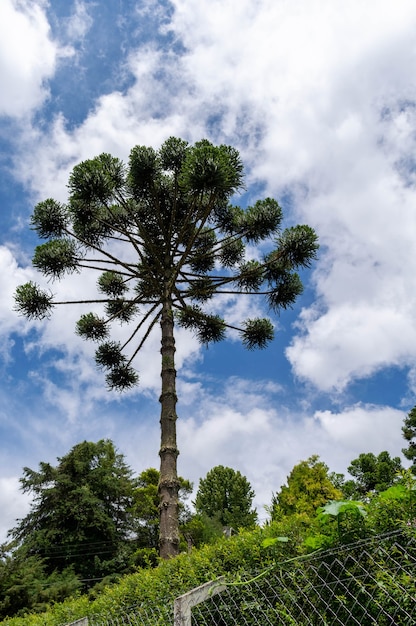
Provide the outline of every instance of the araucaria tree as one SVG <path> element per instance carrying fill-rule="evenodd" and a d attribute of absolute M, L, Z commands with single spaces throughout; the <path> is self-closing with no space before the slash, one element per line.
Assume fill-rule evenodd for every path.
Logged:
<path fill-rule="evenodd" d="M 69 196 L 66 205 L 49 198 L 35 206 L 31 226 L 45 242 L 34 250 L 33 266 L 49 279 L 61 279 L 67 273 L 88 271 L 97 272 L 97 297 L 82 303 L 102 304 L 103 314 L 85 313 L 77 323 L 76 333 L 97 343 L 96 364 L 107 372 L 106 379 L 109 388 L 123 390 L 139 382 L 134 361 L 152 331 L 159 323 L 161 332 L 161 433 L 159 494 L 160 498 L 160 555 L 166 558 L 177 554 L 179 545 L 176 422 L 175 324 L 192 330 L 203 345 L 223 339 L 228 327 L 238 331 L 247 349 L 264 348 L 273 337 L 273 325 L 270 319 L 253 318 L 242 321 L 240 327 L 230 326 L 211 306 L 218 294 L 263 296 L 272 312 L 277 313 L 293 304 L 303 289 L 297 270 L 309 266 L 318 249 L 316 233 L 309 226 L 299 225 L 281 231 L 282 212 L 276 200 L 266 198 L 245 209 L 230 204 L 231 197 L 243 187 L 243 166 L 238 152 L 228 145 L 215 146 L 205 139 L 192 145 L 172 136 L 157 151 L 150 147 L 137 146 L 132 149 L 128 166 L 107 153 L 76 165 L 69 177 Z M 16 310 L 31 319 L 48 317 L 54 305 L 70 303 L 56 301 L 54 295 L 32 281 L 16 289 Z M 131 331 L 124 344 L 111 339 L 111 325 L 118 322 L 128 324 Z M 246 258 L 246 244 L 258 244 L 270 245 L 263 256 Z"/>

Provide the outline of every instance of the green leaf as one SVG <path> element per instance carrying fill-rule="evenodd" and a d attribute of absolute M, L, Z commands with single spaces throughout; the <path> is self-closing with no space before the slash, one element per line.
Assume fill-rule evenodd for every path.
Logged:
<path fill-rule="evenodd" d="M 154 187 L 155 183 L 160 177 L 161 172 L 156 151 L 153 148 L 144 146 L 135 146 L 130 153 L 128 183 L 134 195 L 139 200 L 148 194 L 150 189 Z"/>
<path fill-rule="evenodd" d="M 120 192 L 125 185 L 125 167 L 121 161 L 107 153 L 104 153 L 92 159 L 84 161 L 74 167 L 70 175 L 68 186 L 70 190 L 71 198 L 85 205 L 100 203 L 101 204 L 111 204 L 114 197 L 115 192 Z"/>
<path fill-rule="evenodd" d="M 274 199 L 266 198 L 267 199 L 257 201 L 253 207 L 248 207 L 244 216 L 244 234 L 247 241 L 257 243 L 269 237 L 278 230 L 282 219 L 282 212 L 280 207 Z"/>
<path fill-rule="evenodd" d="M 224 339 L 225 333 L 225 327 L 224 320 L 220 316 L 214 315 L 206 315 L 203 319 L 199 320 L 198 324 L 196 327 L 196 333 L 198 338 L 201 343 L 206 345 L 212 342 L 218 342 Z"/>
<path fill-rule="evenodd" d="M 274 312 L 279 313 L 281 309 L 286 309 L 291 307 L 295 302 L 299 295 L 301 295 L 303 291 L 303 286 L 299 276 L 297 273 L 293 273 L 285 272 L 276 283 L 272 291 L 268 294 L 267 298 L 269 306 Z"/>
<path fill-rule="evenodd" d="M 33 228 L 41 238 L 61 238 L 69 222 L 69 217 L 66 209 L 64 205 L 52 199 L 48 199 L 37 204 L 34 209 L 31 221 Z"/>
<path fill-rule="evenodd" d="M 87 245 L 97 245 L 112 233 L 114 226 L 126 219 L 125 213 L 127 204 L 122 209 L 117 205 L 126 185 L 125 167 L 120 160 L 105 153 L 95 158 L 85 161 L 75 166 L 70 176 L 68 184 L 70 191 L 68 210 L 72 218 L 72 225 L 75 235 Z"/>
<path fill-rule="evenodd" d="M 49 276 L 55 279 L 62 277 L 66 273 L 72 273 L 78 269 L 77 247 L 75 241 L 67 239 L 54 239 L 41 245 L 36 248 L 32 263 L 34 267 L 41 271 L 44 275 Z"/>
<path fill-rule="evenodd" d="M 240 334 L 241 334 L 243 345 L 250 350 L 257 348 L 263 350 L 274 337 L 274 327 L 270 320 L 266 318 L 261 319 L 259 318 L 255 319 L 249 319 L 245 321 L 243 325 L 244 327 Z"/>
<path fill-rule="evenodd" d="M 306 225 L 298 225 L 285 230 L 282 235 L 277 241 L 278 247 L 285 259 L 290 263 L 293 268 L 304 267 L 309 268 L 312 260 L 317 259 L 317 252 L 319 248 L 318 239 L 314 230 L 310 227 Z"/>
<path fill-rule="evenodd" d="M 244 211 L 240 207 L 226 204 L 219 203 L 214 210 L 215 220 L 219 230 L 226 234 L 230 235 L 234 234 L 241 233 L 243 229 L 244 219 Z"/>
<path fill-rule="evenodd" d="M 125 363 L 126 357 L 122 354 L 121 350 L 121 346 L 119 342 L 112 341 L 108 341 L 101 344 L 97 349 L 95 355 L 95 360 L 98 367 L 103 368 L 111 369 L 119 366 Z"/>
<path fill-rule="evenodd" d="M 257 513 L 252 507 L 254 491 L 246 477 L 239 472 L 231 468 L 218 465 L 210 470 L 205 477 L 200 480 L 194 504 L 197 512 L 219 522 L 222 527 L 232 527 L 236 532 L 241 528 L 249 528 L 253 526 L 257 517 Z"/>
<path fill-rule="evenodd" d="M 108 302 L 106 305 L 106 312 L 110 319 L 117 318 L 121 322 L 127 322 L 131 321 L 134 316 L 137 312 L 137 307 L 134 302 L 128 301 L 121 298 L 117 298 Z"/>
<path fill-rule="evenodd" d="M 253 291 L 255 292 L 259 290 L 264 280 L 263 269 L 262 265 L 257 261 L 251 260 L 240 265 L 238 270 L 238 274 L 236 277 L 236 281 L 239 288 L 246 291 Z"/>
<path fill-rule="evenodd" d="M 177 316 L 178 322 L 182 327 L 192 329 L 195 333 L 199 341 L 204 344 L 221 341 L 225 335 L 225 324 L 223 319 L 219 316 L 206 314 L 197 306 L 188 306 L 178 312 Z"/>
<path fill-rule="evenodd" d="M 320 508 L 321 514 L 331 515 L 337 517 L 341 513 L 345 512 L 349 509 L 353 509 L 358 511 L 363 518 L 368 514 L 363 503 L 358 501 L 330 501 L 324 506 Z"/>
<path fill-rule="evenodd" d="M 43 319 L 49 317 L 53 304 L 53 295 L 41 290 L 37 284 L 31 281 L 23 285 L 17 287 L 15 295 L 15 309 L 19 314 L 23 315 L 29 319 Z"/>
<path fill-rule="evenodd" d="M 202 140 L 189 149 L 185 158 L 180 177 L 180 183 L 183 188 L 193 194 L 212 192 L 221 199 L 229 197 L 242 186 L 243 166 L 238 151 L 229 146 L 215 146 L 207 140 Z"/>
<path fill-rule="evenodd" d="M 196 236 L 193 247 L 192 252 L 189 259 L 189 263 L 192 270 L 197 273 L 205 273 L 212 270 L 215 264 L 215 258 L 213 250 L 216 240 L 215 232 L 211 229 L 204 229 Z"/>
<path fill-rule="evenodd" d="M 15 580 L 21 606 L 21 624 L 35 623 L 27 613 L 36 613 L 45 601 L 56 606 L 65 596 L 72 595 L 79 585 L 67 584 L 77 575 L 79 579 L 84 579 L 83 592 L 89 587 L 87 578 L 101 578 L 108 574 L 125 571 L 128 555 L 134 548 L 126 545 L 126 538 L 132 536 L 133 530 L 131 511 L 135 482 L 132 471 L 127 465 L 110 440 L 102 440 L 96 443 L 84 441 L 58 460 L 57 467 L 41 461 L 38 472 L 25 467 L 21 481 L 25 492 L 34 496 L 28 515 L 18 521 L 17 527 L 12 531 L 17 548 L 11 558 L 23 557 L 33 569 L 33 575 L 27 578 L 24 571 L 17 572 Z M 37 606 L 30 607 L 26 602 L 28 596 L 21 591 L 25 587 L 38 595 Z M 68 622 L 69 616 L 63 608 L 58 610 L 61 617 L 55 616 L 58 623 Z M 61 586 L 62 597 L 49 595 L 58 582 Z M 33 568 L 33 554 L 42 566 Z M 3 574 L 1 591 L 5 590 Z M 0 606 L 5 595 L 1 593 Z M 42 575 L 42 570 L 49 575 Z"/>
<path fill-rule="evenodd" d="M 76 323 L 76 333 L 84 338 L 93 340 L 94 341 L 100 341 L 108 336 L 108 327 L 105 320 L 93 313 L 89 313 L 81 316 L 80 320 Z"/>
<path fill-rule="evenodd" d="M 409 497 L 408 490 L 405 485 L 401 484 L 397 484 L 392 486 L 378 494 L 378 497 L 381 501 L 386 500 L 404 500 Z M 411 489 L 412 490 L 416 489 L 414 485 Z"/>
<path fill-rule="evenodd" d="M 295 465 L 287 478 L 287 484 L 282 486 L 278 492 L 273 496 L 272 505 L 272 519 L 278 519 L 282 516 L 300 515 L 311 518 L 315 517 L 316 510 L 328 502 L 328 500 L 337 500 L 341 499 L 342 495 L 340 491 L 336 489 L 330 479 L 328 467 L 320 460 L 318 455 L 312 455 L 311 457 Z"/>
<path fill-rule="evenodd" d="M 212 250 L 205 252 L 198 252 L 192 255 L 189 264 L 192 271 L 198 274 L 203 274 L 213 270 L 215 265 L 215 256 Z"/>
<path fill-rule="evenodd" d="M 70 197 L 68 209 L 72 217 L 72 227 L 77 238 L 85 245 L 89 245 L 98 246 L 102 244 L 103 240 L 111 235 L 113 227 L 111 217 L 108 208 L 97 201 L 86 202 L 76 197 Z"/>
<path fill-rule="evenodd" d="M 109 388 L 113 390 L 122 391 L 137 385 L 139 381 L 139 377 L 136 371 L 131 367 L 127 365 L 114 366 L 111 371 L 106 375 L 106 381 Z"/>
<path fill-rule="evenodd" d="M 262 541 L 262 547 L 266 548 L 277 544 L 278 543 L 285 543 L 289 542 L 289 538 L 285 536 L 281 536 L 277 537 L 273 537 L 267 538 Z"/>
<path fill-rule="evenodd" d="M 230 268 L 237 264 L 241 262 L 244 256 L 245 247 L 241 239 L 237 239 L 233 240 L 228 240 L 222 247 L 219 254 L 220 262 L 224 267 Z"/>
<path fill-rule="evenodd" d="M 162 145 L 159 151 L 160 160 L 163 168 L 177 173 L 179 172 L 182 166 L 188 150 L 188 142 L 184 140 L 174 137 L 169 137 Z"/>
<path fill-rule="evenodd" d="M 322 507 L 321 506 L 321 511 L 322 513 L 334 516 L 338 516 L 345 504 L 345 501 L 331 501 Z"/>
<path fill-rule="evenodd" d="M 99 290 L 107 295 L 115 297 L 120 297 L 127 291 L 127 287 L 125 283 L 125 279 L 122 275 L 112 271 L 106 271 L 99 277 L 98 282 L 98 286 Z"/>
<path fill-rule="evenodd" d="M 187 297 L 201 302 L 205 302 L 212 298 L 215 293 L 215 286 L 212 280 L 208 277 L 204 277 L 206 276 L 191 281 L 185 295 Z"/>
<path fill-rule="evenodd" d="M 200 231 L 196 237 L 193 245 L 193 249 L 199 252 L 207 253 L 211 251 L 216 242 L 216 236 L 214 231 L 209 228 L 205 228 Z"/>

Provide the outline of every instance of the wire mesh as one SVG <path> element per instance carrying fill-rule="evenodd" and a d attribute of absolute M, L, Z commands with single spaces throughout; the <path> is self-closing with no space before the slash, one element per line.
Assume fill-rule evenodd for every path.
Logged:
<path fill-rule="evenodd" d="M 192 626 L 248 626 L 257 624 L 276 626 L 414 626 L 416 622 L 416 542 L 414 537 L 395 533 L 385 537 L 340 547 L 289 562 L 278 564 L 272 569 L 245 582 L 228 583 L 224 591 L 192 609 Z"/>
<path fill-rule="evenodd" d="M 88 620 L 88 626 L 119 626 L 123 625 L 138 626 L 168 626 L 173 624 L 173 599 L 169 598 L 164 601 L 160 600 L 157 606 L 149 604 L 143 604 L 127 607 L 109 615 L 98 615 L 90 616 Z"/>
<path fill-rule="evenodd" d="M 195 626 L 416 626 L 416 538 L 414 534 L 396 531 L 389 534 L 278 563 L 262 572 L 247 573 L 244 579 L 221 581 L 220 591 L 192 608 L 191 621 L 174 615 L 174 597 L 159 598 L 157 605 L 151 602 L 120 609 L 110 614 L 89 616 L 88 626 L 175 626 L 185 624 Z"/>

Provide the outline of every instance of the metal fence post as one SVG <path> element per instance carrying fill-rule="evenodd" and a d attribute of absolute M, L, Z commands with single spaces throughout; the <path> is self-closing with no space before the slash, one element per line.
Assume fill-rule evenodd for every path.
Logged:
<path fill-rule="evenodd" d="M 223 576 L 218 579 L 204 584 L 175 599 L 174 604 L 174 626 L 191 626 L 191 611 L 192 607 L 206 600 L 206 599 L 223 591 L 227 587 L 221 582 L 225 580 Z"/>

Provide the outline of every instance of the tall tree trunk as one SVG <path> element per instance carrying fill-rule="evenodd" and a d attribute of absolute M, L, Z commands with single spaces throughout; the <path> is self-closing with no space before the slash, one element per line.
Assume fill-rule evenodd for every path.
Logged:
<path fill-rule="evenodd" d="M 159 538 L 160 556 L 166 559 L 179 554 L 179 515 L 178 498 L 179 484 L 177 472 L 177 457 L 179 453 L 176 440 L 176 422 L 177 418 L 176 409 L 177 398 L 176 391 L 175 351 L 174 326 L 171 303 L 169 299 L 163 305 L 161 321 L 161 327 L 162 335 L 161 344 L 162 366 L 161 370 L 162 390 L 160 398 L 161 408 L 161 416 L 160 421 L 161 429 L 160 467 L 159 496 L 160 518 L 160 534 Z"/>

